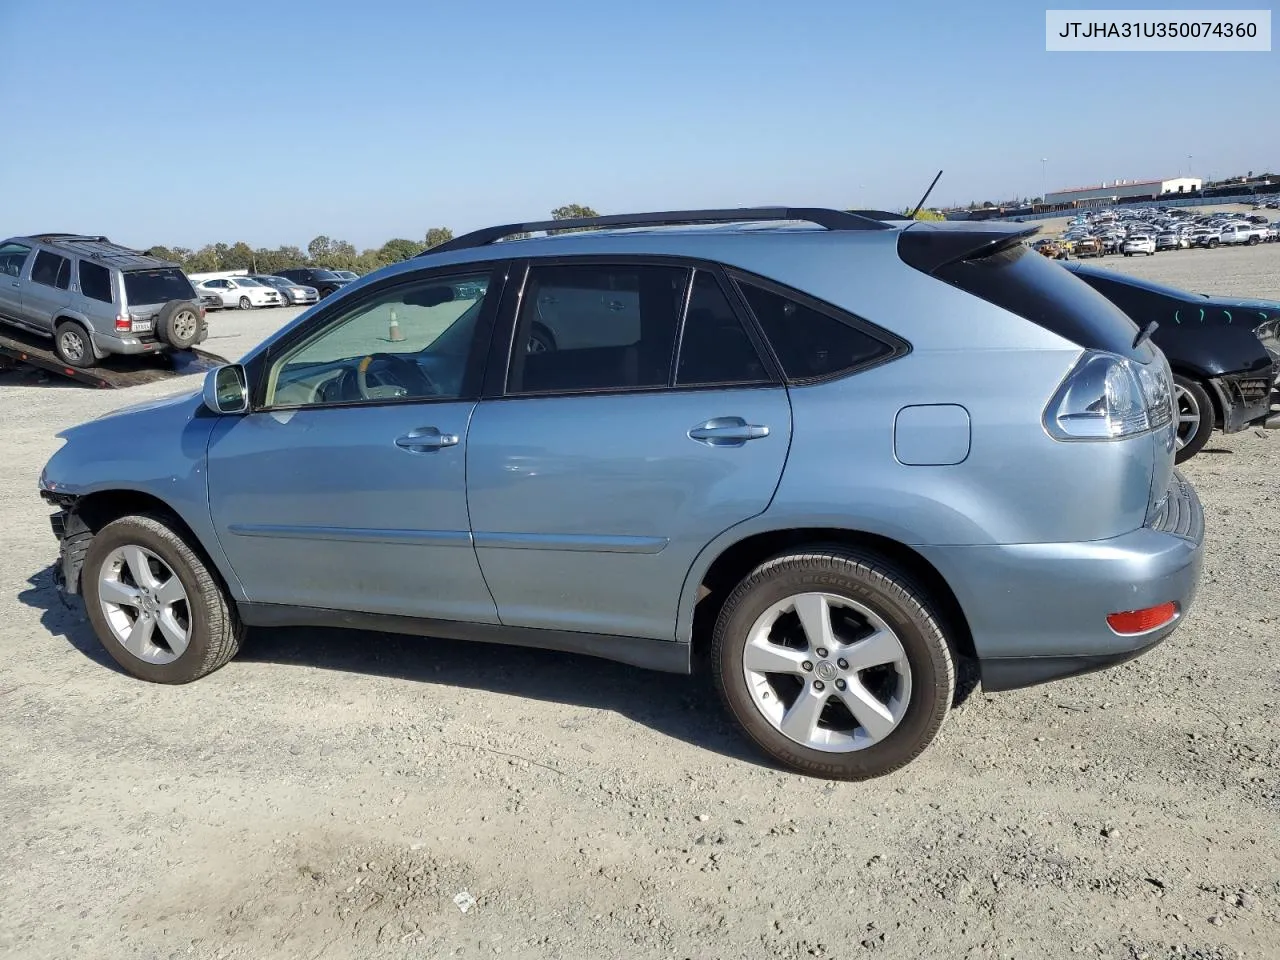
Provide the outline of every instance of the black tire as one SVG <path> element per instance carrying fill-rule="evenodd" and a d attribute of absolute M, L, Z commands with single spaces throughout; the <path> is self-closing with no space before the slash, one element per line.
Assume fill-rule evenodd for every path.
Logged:
<path fill-rule="evenodd" d="M 773 760 L 794 771 L 831 779 L 860 780 L 883 776 L 909 763 L 928 747 L 942 726 L 953 700 L 957 671 L 940 617 L 927 594 L 911 577 L 874 553 L 832 545 L 816 545 L 809 550 L 783 554 L 759 566 L 734 589 L 719 614 L 712 638 L 711 663 L 721 698 L 749 737 Z M 770 606 L 791 595 L 821 591 L 854 600 L 876 613 L 897 633 L 912 673 L 910 701 L 898 725 L 881 740 L 861 749 L 838 753 L 819 750 L 801 744 L 782 733 L 760 711 L 753 700 L 743 670 L 744 649 L 751 626 Z"/>
<path fill-rule="evenodd" d="M 80 369 L 86 369 L 94 367 L 97 361 L 90 335 L 82 325 L 74 321 L 64 320 L 56 325 L 54 333 L 54 351 L 58 358 L 69 366 Z"/>
<path fill-rule="evenodd" d="M 88 616 L 101 643 L 112 658 L 130 675 L 156 683 L 181 684 L 193 681 L 225 665 L 239 650 L 245 631 L 236 611 L 220 581 L 210 571 L 202 559 L 164 517 L 144 514 L 127 516 L 107 524 L 94 536 L 86 554 L 81 577 L 82 592 Z M 99 591 L 99 577 L 104 563 L 115 548 L 137 545 L 154 553 L 170 567 L 185 589 L 192 634 L 187 646 L 178 658 L 167 664 L 153 664 L 136 657 L 115 639 L 102 608 Z"/>
<path fill-rule="evenodd" d="M 1219 246 L 1219 241 L 1216 239 L 1212 239 L 1207 242 L 1207 246 L 1209 249 L 1213 249 Z"/>
<path fill-rule="evenodd" d="M 1250 237 L 1248 241 L 1248 245 L 1257 245 L 1259 242 L 1259 238 L 1255 235 Z"/>
<path fill-rule="evenodd" d="M 1207 443 L 1213 431 L 1215 422 L 1215 413 L 1209 393 L 1200 382 L 1176 372 L 1174 376 L 1175 385 L 1185 390 L 1194 400 L 1200 413 L 1200 420 L 1194 431 L 1187 439 L 1184 445 L 1175 452 L 1175 463 L 1180 464 L 1194 457 Z"/>
<path fill-rule="evenodd" d="M 252 302 L 248 296 L 240 296 L 238 303 L 238 308 L 241 310 L 248 310 L 252 308 Z"/>
<path fill-rule="evenodd" d="M 198 307 L 187 301 L 170 301 L 163 306 L 155 321 L 156 336 L 163 342 L 178 350 L 188 350 L 200 339 L 202 323 Z"/>

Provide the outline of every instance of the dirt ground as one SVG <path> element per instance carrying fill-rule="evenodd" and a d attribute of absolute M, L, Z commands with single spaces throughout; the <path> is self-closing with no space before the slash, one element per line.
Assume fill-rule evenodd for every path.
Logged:
<path fill-rule="evenodd" d="M 857 785 L 807 779 L 770 769 L 734 731 L 704 683 L 556 653 L 336 631 L 257 630 L 231 665 L 191 686 L 171 688 L 134 681 L 113 668 L 77 607 L 60 601 L 50 575 L 56 547 L 35 482 L 60 429 L 135 401 L 197 386 L 195 378 L 112 392 L 6 377 L 0 377 L 4 448 L 0 471 L 0 956 L 31 958 L 682 958 L 984 957 L 1233 958 L 1280 957 L 1280 603 L 1280 432 L 1218 436 L 1185 469 L 1207 506 L 1208 551 L 1200 597 L 1181 631 L 1149 655 L 1107 672 L 1015 693 L 971 696 L 922 758 L 888 778 Z M 1249 249 L 1175 252 L 1102 264 L 1200 290 L 1280 297 L 1280 244 Z M 210 349 L 234 358 L 292 313 L 279 310 L 213 315 Z"/>

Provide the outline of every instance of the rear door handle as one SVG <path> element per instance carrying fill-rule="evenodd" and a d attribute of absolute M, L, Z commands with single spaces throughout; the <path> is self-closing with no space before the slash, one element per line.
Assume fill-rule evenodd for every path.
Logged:
<path fill-rule="evenodd" d="M 457 435 L 442 433 L 435 427 L 423 427 L 411 431 L 395 441 L 397 446 L 410 452 L 427 452 L 455 445 L 459 442 Z"/>
<path fill-rule="evenodd" d="M 770 431 L 768 426 L 749 424 L 741 417 L 723 417 L 710 420 L 689 430 L 688 435 L 691 439 L 712 446 L 743 446 L 746 441 L 767 437 Z"/>

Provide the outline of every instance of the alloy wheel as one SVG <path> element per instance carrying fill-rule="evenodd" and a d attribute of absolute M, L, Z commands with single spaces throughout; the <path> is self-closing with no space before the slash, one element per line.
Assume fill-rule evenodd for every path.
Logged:
<path fill-rule="evenodd" d="M 1178 449 L 1184 448 L 1196 434 L 1199 430 L 1202 416 L 1200 405 L 1193 394 L 1180 385 L 1176 385 L 1175 388 L 1178 413 L 1176 435 L 1176 445 Z"/>
<path fill-rule="evenodd" d="M 186 591 L 173 569 L 154 552 L 137 545 L 124 545 L 112 551 L 100 566 L 98 591 L 101 610 L 115 640 L 134 657 L 151 664 L 168 664 L 178 659 L 190 643 L 192 626 L 190 606 Z"/>
<path fill-rule="evenodd" d="M 85 352 L 85 345 L 83 337 L 74 331 L 68 330 L 59 335 L 59 344 L 63 355 L 73 362 L 81 360 Z"/>
<path fill-rule="evenodd" d="M 826 752 L 854 752 L 883 741 L 901 723 L 911 699 L 912 673 L 902 642 L 892 628 L 867 606 L 842 596 L 817 592 L 792 595 L 768 608 L 750 628 L 741 664 L 751 699 L 764 718 L 783 735 L 804 746 Z"/>

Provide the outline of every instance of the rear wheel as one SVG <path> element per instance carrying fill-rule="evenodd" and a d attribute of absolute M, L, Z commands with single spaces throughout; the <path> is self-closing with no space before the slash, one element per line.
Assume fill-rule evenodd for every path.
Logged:
<path fill-rule="evenodd" d="M 1175 390 L 1178 414 L 1176 426 L 1176 445 L 1175 462 L 1179 464 L 1193 457 L 1206 445 L 1214 427 L 1214 413 L 1211 399 L 1206 389 L 1197 381 L 1181 374 L 1174 374 Z"/>
<path fill-rule="evenodd" d="M 103 647 L 127 673 L 148 681 L 175 684 L 190 682 L 226 664 L 238 650 L 245 631 L 226 593 L 199 556 L 163 517 L 136 514 L 109 523 L 94 536 L 86 553 L 81 578 L 87 614 Z"/>
<path fill-rule="evenodd" d="M 65 363 L 72 367 L 84 369 L 93 367 L 97 361 L 89 335 L 81 325 L 72 321 L 62 321 L 55 329 L 54 346 L 56 355 Z"/>
<path fill-rule="evenodd" d="M 875 554 L 833 546 L 785 554 L 760 565 L 733 591 L 719 614 L 712 641 L 712 661 L 722 699 L 750 738 L 776 762 L 804 774 L 858 781 L 887 774 L 913 760 L 932 743 L 952 704 L 956 670 L 941 623 L 927 595 L 909 576 Z"/>

